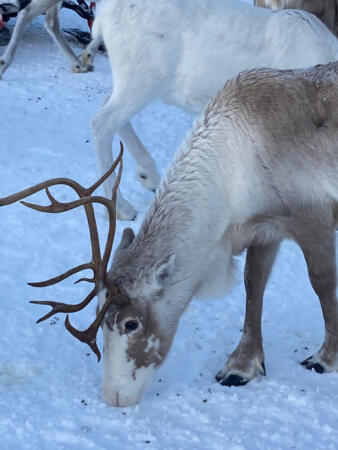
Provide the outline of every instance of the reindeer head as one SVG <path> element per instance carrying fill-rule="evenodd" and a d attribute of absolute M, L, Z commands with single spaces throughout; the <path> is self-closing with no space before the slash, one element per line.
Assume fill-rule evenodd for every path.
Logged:
<path fill-rule="evenodd" d="M 114 240 L 116 225 L 116 195 L 122 172 L 122 161 L 123 147 L 122 142 L 120 154 L 108 172 L 89 188 L 85 188 L 69 178 L 52 179 L 0 200 L 0 206 L 11 204 L 44 189 L 51 203 L 47 207 L 21 201 L 27 207 L 43 212 L 58 213 L 84 206 L 88 222 L 92 247 L 92 257 L 91 261 L 71 269 L 61 275 L 45 281 L 29 284 L 36 287 L 44 287 L 53 285 L 85 269 L 92 269 L 93 278 L 82 278 L 76 282 L 85 281 L 93 284 L 94 288 L 81 303 L 71 305 L 52 301 L 32 301 L 31 303 L 50 306 L 52 310 L 36 321 L 39 323 L 57 313 L 74 313 L 84 308 L 97 296 L 99 300 L 96 318 L 87 330 L 79 331 L 71 325 L 68 314 L 65 320 L 65 326 L 72 335 L 89 346 L 100 360 L 101 355 L 96 343 L 96 337 L 99 327 L 102 327 L 104 335 L 104 370 L 103 395 L 106 402 L 115 406 L 127 406 L 138 402 L 144 389 L 151 380 L 155 369 L 162 361 L 170 347 L 159 343 L 156 319 L 147 302 L 143 301 L 126 288 L 123 278 L 128 278 L 128 273 L 114 274 L 114 263 L 109 273 L 107 269 Z M 108 209 L 109 227 L 106 245 L 102 258 L 93 204 L 102 204 Z M 69 203 L 61 203 L 54 198 L 48 188 L 60 184 L 68 185 L 77 193 L 79 199 Z M 112 201 L 92 194 L 116 168 L 119 163 L 119 170 L 112 194 Z M 130 229 L 125 229 L 121 242 L 114 256 L 114 261 L 118 262 L 124 254 L 135 236 Z M 155 270 L 160 279 L 170 262 L 166 261 Z"/>
<path fill-rule="evenodd" d="M 118 306 L 115 301 L 106 313 L 102 323 L 104 342 L 104 354 L 103 395 L 106 402 L 113 405 L 126 405 L 136 403 L 140 398 L 145 388 L 152 380 L 155 370 L 164 360 L 169 350 L 176 327 L 168 326 L 169 319 L 158 310 L 159 300 L 174 268 L 174 255 L 164 258 L 153 265 L 145 263 L 144 252 L 140 259 L 133 245 L 135 236 L 132 230 L 128 228 L 124 230 L 121 242 L 115 252 L 112 265 L 108 275 L 110 280 L 123 294 L 123 300 Z M 99 294 L 98 310 L 104 307 L 108 290 L 104 288 Z"/>

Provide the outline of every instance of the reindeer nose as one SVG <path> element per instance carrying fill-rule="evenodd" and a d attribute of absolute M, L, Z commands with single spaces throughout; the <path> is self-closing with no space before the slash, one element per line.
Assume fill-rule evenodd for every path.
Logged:
<path fill-rule="evenodd" d="M 131 406 L 137 403 L 138 403 L 139 400 L 136 396 L 136 398 L 128 396 L 123 395 L 123 391 L 122 393 L 120 389 L 115 389 L 111 392 L 103 392 L 103 399 L 105 403 L 109 406 L 118 407 L 126 407 Z"/>

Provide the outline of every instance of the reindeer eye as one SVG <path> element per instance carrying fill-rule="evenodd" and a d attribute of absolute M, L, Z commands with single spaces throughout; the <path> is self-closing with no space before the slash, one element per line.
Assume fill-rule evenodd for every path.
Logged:
<path fill-rule="evenodd" d="M 128 320 L 125 324 L 125 332 L 129 333 L 130 332 L 136 330 L 138 327 L 138 321 L 136 320 Z"/>

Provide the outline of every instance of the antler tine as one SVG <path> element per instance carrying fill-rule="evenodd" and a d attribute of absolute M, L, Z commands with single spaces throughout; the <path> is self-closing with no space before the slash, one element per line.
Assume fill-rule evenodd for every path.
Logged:
<path fill-rule="evenodd" d="M 0 207 L 12 204 L 16 202 L 32 195 L 46 188 L 58 185 L 66 185 L 73 189 L 80 197 L 85 197 L 92 194 L 111 174 L 112 174 L 119 163 L 121 159 L 123 152 L 123 145 L 120 141 L 120 145 L 122 149 L 122 155 L 120 151 L 120 155 L 114 162 L 110 169 L 97 181 L 89 188 L 85 188 L 81 185 L 75 181 L 69 178 L 55 178 L 42 182 L 6 197 L 0 198 Z"/>
<path fill-rule="evenodd" d="M 99 283 L 101 254 L 98 234 L 94 211 L 93 207 L 93 203 L 102 203 L 109 206 L 109 201 L 102 197 L 84 197 L 72 202 L 66 203 L 58 202 L 46 188 L 47 195 L 51 201 L 51 205 L 44 206 L 23 201 L 20 202 L 28 208 L 42 212 L 53 213 L 59 213 L 69 211 L 83 205 L 85 208 L 89 229 L 92 248 L 92 260 L 90 263 L 86 263 L 69 270 L 63 274 L 45 281 L 36 283 L 27 283 L 36 287 L 46 287 L 57 283 L 82 270 L 88 269 L 92 269 L 94 273 L 94 277 Z"/>
<path fill-rule="evenodd" d="M 82 342 L 86 343 L 97 356 L 99 362 L 101 358 L 101 354 L 97 346 L 96 342 L 96 338 L 98 330 L 105 315 L 110 306 L 113 301 L 113 295 L 111 294 L 104 304 L 101 310 L 94 321 L 92 323 L 86 330 L 81 331 L 72 326 L 69 319 L 68 313 L 65 320 L 65 326 L 70 333 L 75 337 Z"/>
<path fill-rule="evenodd" d="M 69 178 L 55 178 L 42 182 L 30 187 L 11 195 L 1 198 L 0 199 L 0 207 L 12 204 L 16 202 L 32 195 L 44 189 L 48 189 L 48 187 L 59 185 L 66 185 L 73 189 L 79 196 L 80 198 L 88 196 L 92 194 L 114 171 L 117 166 L 120 162 L 123 154 L 123 144 L 124 143 L 120 142 L 120 152 L 118 158 L 114 162 L 110 169 L 98 180 L 89 188 L 85 188 L 81 185 L 75 181 Z"/>
<path fill-rule="evenodd" d="M 79 311 L 88 305 L 93 298 L 95 297 L 96 293 L 96 289 L 93 289 L 83 301 L 77 304 L 67 304 L 59 302 L 51 301 L 37 301 L 33 300 L 29 303 L 49 306 L 53 309 L 45 315 L 38 319 L 36 323 L 39 323 L 47 319 L 53 315 L 57 313 L 70 313 Z"/>
<path fill-rule="evenodd" d="M 122 158 L 124 150 L 124 147 L 122 142 L 120 140 L 120 151 L 118 156 L 109 170 L 90 187 L 87 190 L 88 194 L 86 195 L 91 195 L 109 176 L 113 173 L 119 163 L 122 162 Z M 115 184 L 114 186 L 113 190 L 115 188 Z"/>
<path fill-rule="evenodd" d="M 87 269 L 92 269 L 92 264 L 90 263 L 87 263 L 80 265 L 73 268 L 58 276 L 44 281 L 38 282 L 32 282 L 26 283 L 29 285 L 33 287 L 45 287 L 53 285 L 73 275 L 74 274 Z"/>
<path fill-rule="evenodd" d="M 46 188 L 58 185 L 66 185 L 74 189 L 75 192 L 81 197 L 85 192 L 86 194 L 86 189 L 82 186 L 73 180 L 68 178 L 55 178 L 37 184 L 33 186 L 6 197 L 0 198 L 0 206 L 4 206 L 9 205 L 32 195 Z"/>
<path fill-rule="evenodd" d="M 27 207 L 41 212 L 54 213 L 59 214 L 57 213 L 66 212 L 76 208 L 80 206 L 93 205 L 91 204 L 98 203 L 104 205 L 109 211 L 111 208 L 111 201 L 101 196 L 92 196 L 86 197 L 70 202 L 66 203 L 60 203 L 59 201 L 57 205 L 52 204 L 45 206 L 27 202 L 21 201 L 22 204 Z"/>
<path fill-rule="evenodd" d="M 113 188 L 112 195 L 112 203 L 108 209 L 109 221 L 109 227 L 107 239 L 105 248 L 102 260 L 102 267 L 103 273 L 106 278 L 107 274 L 107 268 L 109 261 L 114 241 L 116 229 L 116 202 L 117 192 L 121 179 L 123 167 L 123 162 L 122 158 L 124 150 L 123 144 L 120 140 L 120 151 L 119 155 L 117 159 L 120 162 L 118 174 L 115 181 Z"/>
<path fill-rule="evenodd" d="M 81 278 L 75 281 L 74 284 L 79 284 L 81 282 L 95 283 L 95 279 L 94 278 L 90 278 L 85 277 Z"/>

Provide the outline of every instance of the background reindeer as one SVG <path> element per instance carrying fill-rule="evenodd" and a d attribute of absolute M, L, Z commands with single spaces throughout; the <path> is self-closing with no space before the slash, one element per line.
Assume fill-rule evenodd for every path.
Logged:
<path fill-rule="evenodd" d="M 68 44 L 60 29 L 59 18 L 59 13 L 62 2 L 59 0 L 32 0 L 24 9 L 20 11 L 17 17 L 15 26 L 9 43 L 4 53 L 0 58 L 0 79 L 12 62 L 16 49 L 25 29 L 32 21 L 36 17 L 42 14 L 46 14 L 45 25 L 46 29 L 60 49 L 61 49 L 70 62 L 72 71 L 78 73 L 87 72 L 93 69 L 93 67 L 89 65 L 83 64 L 79 58 L 75 54 Z M 95 41 L 90 44 L 91 53 L 96 52 L 101 42 Z"/>
<path fill-rule="evenodd" d="M 137 162 L 137 177 L 145 188 L 153 190 L 158 186 L 159 178 L 155 163 L 138 138 L 130 123 L 130 119 L 152 101 L 159 99 L 193 113 L 199 113 L 224 82 L 243 70 L 261 66 L 280 68 L 298 68 L 336 60 L 338 53 L 338 41 L 317 18 L 304 12 L 282 11 L 277 13 L 233 0 L 184 0 L 160 1 L 145 0 L 141 2 L 127 1 L 103 1 L 99 6 L 93 28 L 93 34 L 96 39 L 102 37 L 107 50 L 114 79 L 114 89 L 92 121 L 92 132 L 100 173 L 104 173 L 112 163 L 112 140 L 117 131 Z M 117 202 L 118 218 L 132 220 L 136 214 L 135 209 L 118 193 Z M 105 184 L 105 195 L 110 197 L 113 179 L 109 179 Z M 84 52 L 83 57 L 84 64 L 92 64 L 91 52 Z"/>
<path fill-rule="evenodd" d="M 254 0 L 255 5 L 268 8 L 272 8 L 273 10 L 288 9 L 297 9 L 304 10 L 316 15 L 331 31 L 335 33 L 336 37 L 338 34 L 338 22 L 337 18 L 338 10 L 338 5 L 337 0 Z"/>
<path fill-rule="evenodd" d="M 72 327 L 67 316 L 66 327 L 79 339 L 88 343 L 99 357 L 95 336 L 101 322 L 104 335 L 104 361 L 103 394 L 107 403 L 117 406 L 126 406 L 138 401 L 158 366 L 163 362 L 171 346 L 180 318 L 193 296 L 224 295 L 231 283 L 233 257 L 247 248 L 245 273 L 246 311 L 242 339 L 216 378 L 224 386 L 242 385 L 265 372 L 261 325 L 263 293 L 281 241 L 286 238 L 293 239 L 303 251 L 312 285 L 320 300 L 325 326 L 325 338 L 320 350 L 301 364 L 320 373 L 338 370 L 338 308 L 336 292 L 335 230 L 338 225 L 338 151 L 337 142 L 338 62 L 305 70 L 282 71 L 267 69 L 244 72 L 226 84 L 206 108 L 171 163 L 137 236 L 127 228 L 115 253 L 110 272 L 106 273 L 114 232 L 113 212 L 109 212 L 110 224 L 107 243 L 101 263 L 95 222 L 92 216 L 92 203 L 104 203 L 110 211 L 110 203 L 102 197 L 89 197 L 104 177 L 87 190 L 71 181 L 66 181 L 79 193 L 80 201 L 64 203 L 55 200 L 47 188 L 66 180 L 51 180 L 0 200 L 0 205 L 10 204 L 44 188 L 51 202 L 50 207 L 24 203 L 28 207 L 47 212 L 62 212 L 84 204 L 90 226 L 93 246 L 93 260 L 46 282 L 34 284 L 41 287 L 54 284 L 85 268 L 93 268 L 94 279 L 84 279 L 95 284 L 95 288 L 84 301 L 75 306 L 43 301 L 38 303 L 52 306 L 52 311 L 39 320 L 44 320 L 56 312 L 73 312 L 82 308 L 98 293 L 99 303 L 96 320 L 86 332 L 80 332 Z M 121 167 L 113 192 L 113 204 L 115 204 L 117 184 L 121 176 Z"/>

